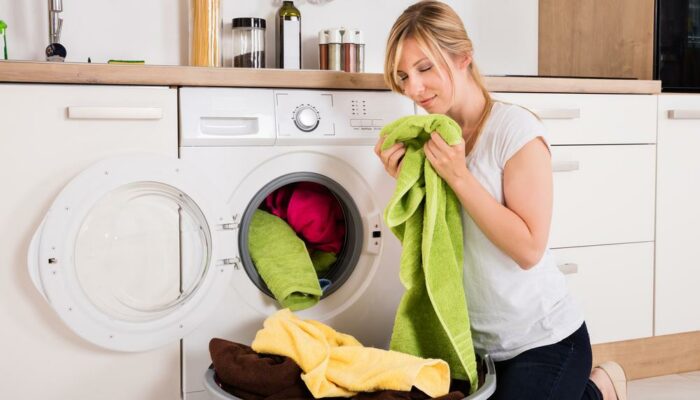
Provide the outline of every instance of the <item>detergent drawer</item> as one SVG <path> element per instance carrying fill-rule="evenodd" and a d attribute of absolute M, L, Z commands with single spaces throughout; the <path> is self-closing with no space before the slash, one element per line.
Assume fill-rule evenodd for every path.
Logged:
<path fill-rule="evenodd" d="M 574 298 L 582 307 L 591 339 L 592 344 L 634 339 L 652 336 L 654 275 L 653 266 L 654 242 L 584 247 L 552 250 L 559 267 L 566 275 L 570 290 Z"/>
<path fill-rule="evenodd" d="M 551 248 L 620 243 L 654 241 L 655 165 L 655 145 L 596 145 L 594 146 L 552 146 L 552 155 L 554 199 L 550 244 Z"/>

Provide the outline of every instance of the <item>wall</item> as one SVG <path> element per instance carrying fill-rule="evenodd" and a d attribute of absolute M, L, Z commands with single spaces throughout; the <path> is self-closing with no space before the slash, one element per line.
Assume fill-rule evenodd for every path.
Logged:
<path fill-rule="evenodd" d="M 150 64 L 187 65 L 188 17 L 188 0 L 64 0 L 64 26 L 61 41 L 68 49 L 68 62 L 85 62 L 89 56 L 93 62 L 105 62 L 109 59 L 143 59 Z M 537 74 L 537 0 L 446 0 L 460 15 L 475 43 L 477 62 L 485 74 Z M 338 26 L 355 27 L 365 31 L 366 45 L 366 71 L 371 72 L 382 72 L 384 45 L 393 20 L 414 0 L 377 1 L 373 0 L 298 0 L 294 2 L 302 13 L 303 68 L 318 68 L 317 34 L 320 29 Z M 48 39 L 47 0 L 0 0 L 0 18 L 8 23 L 8 46 L 10 59 L 43 60 Z M 281 0 L 250 1 L 236 0 L 222 0 L 225 65 L 230 65 L 231 18 L 242 16 L 259 16 L 267 19 L 267 65 L 274 65 L 274 16 Z"/>

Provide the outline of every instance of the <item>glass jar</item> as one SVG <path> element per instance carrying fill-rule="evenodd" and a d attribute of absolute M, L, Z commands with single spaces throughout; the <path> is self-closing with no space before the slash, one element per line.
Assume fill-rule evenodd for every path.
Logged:
<path fill-rule="evenodd" d="M 189 39 L 190 45 L 189 60 L 189 64 L 193 66 L 202 66 L 217 67 L 222 65 L 221 51 L 220 46 L 221 40 L 220 36 L 221 32 L 220 28 L 222 20 L 220 16 L 221 8 L 220 0 L 190 0 L 189 27 Z"/>
<path fill-rule="evenodd" d="M 232 23 L 233 48 L 232 57 L 233 55 L 232 67 L 253 68 L 265 68 L 265 38 L 266 22 L 264 18 L 247 17 L 245 18 L 233 18 Z"/>

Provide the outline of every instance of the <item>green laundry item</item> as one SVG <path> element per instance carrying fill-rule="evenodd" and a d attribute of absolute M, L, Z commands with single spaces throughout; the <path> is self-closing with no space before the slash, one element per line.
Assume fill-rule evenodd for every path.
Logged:
<path fill-rule="evenodd" d="M 7 40 L 7 36 L 6 31 L 8 26 L 7 25 L 5 21 L 0 20 L 0 33 L 3 37 L 3 56 L 6 61 L 8 58 Z"/>
<path fill-rule="evenodd" d="M 319 275 L 327 272 L 330 268 L 337 260 L 337 254 L 330 252 L 326 252 L 318 250 L 311 250 L 310 253 L 310 257 L 315 270 Z"/>
<path fill-rule="evenodd" d="M 426 158 L 423 147 L 432 132 L 438 132 L 448 144 L 453 145 L 462 141 L 462 130 L 456 122 L 444 115 L 405 116 L 384 127 L 380 134 L 386 138 L 381 149 L 386 149 L 398 142 L 404 142 L 406 150 L 396 184 L 396 189 L 384 213 L 385 222 L 402 243 L 403 248 L 400 260 L 400 279 L 406 289 L 398 308 L 390 345 L 391 349 L 422 357 L 443 359 L 449 364 L 452 378 L 469 379 L 473 393 L 478 384 L 475 355 L 471 334 L 466 298 L 463 286 L 463 237 L 461 217 L 461 206 L 455 194 L 436 172 Z"/>
<path fill-rule="evenodd" d="M 318 303 L 322 293 L 317 276 L 304 242 L 285 221 L 263 210 L 256 210 L 251 221 L 248 236 L 250 253 L 258 272 L 274 296 L 281 305 L 294 311 L 306 309 Z"/>

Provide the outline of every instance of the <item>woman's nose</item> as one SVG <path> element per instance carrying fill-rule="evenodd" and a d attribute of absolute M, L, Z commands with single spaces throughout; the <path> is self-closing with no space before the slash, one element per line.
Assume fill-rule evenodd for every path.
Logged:
<path fill-rule="evenodd" d="M 408 97 L 416 99 L 422 93 L 424 89 L 424 85 L 422 83 L 419 78 L 412 77 L 411 79 L 406 79 L 404 86 L 404 92 Z"/>

